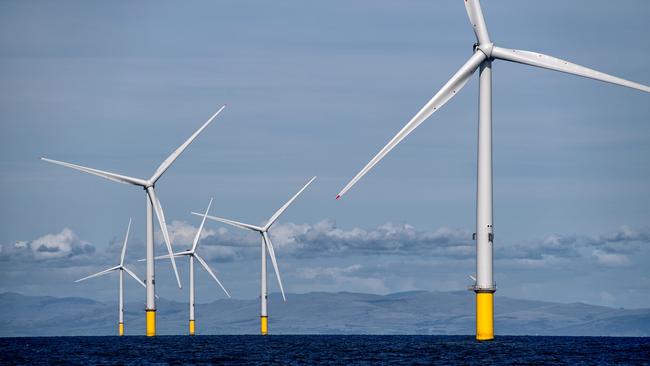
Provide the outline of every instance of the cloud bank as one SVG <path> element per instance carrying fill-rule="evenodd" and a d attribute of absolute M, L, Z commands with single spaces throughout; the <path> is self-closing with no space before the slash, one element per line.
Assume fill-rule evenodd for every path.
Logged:
<path fill-rule="evenodd" d="M 86 256 L 95 252 L 95 247 L 91 244 L 82 240 L 69 228 L 64 228 L 61 232 L 52 234 L 45 235 L 31 241 L 19 240 L 12 244 L 5 244 L 0 246 L 0 260 L 8 260 L 12 258 L 40 261 L 48 261 L 65 259 L 69 259 L 82 256 Z"/>
<path fill-rule="evenodd" d="M 278 223 L 271 231 L 271 238 L 278 254 L 284 257 L 305 258 L 364 256 L 422 256 L 455 260 L 474 259 L 475 247 L 469 230 L 463 229 L 441 228 L 431 231 L 419 230 L 408 224 L 387 223 L 370 229 L 354 228 L 346 229 L 338 228 L 333 220 L 322 220 L 313 224 Z M 506 261 L 517 265 L 535 267 L 561 265 L 577 260 L 590 261 L 594 264 L 606 267 L 623 267 L 631 265 L 634 255 L 650 246 L 650 228 L 634 228 L 623 226 L 614 231 L 594 236 L 551 234 L 539 239 L 513 243 L 496 243 L 495 248 L 495 260 Z M 17 259 L 75 265 L 82 258 L 89 262 L 100 262 L 119 254 L 123 242 L 121 237 L 114 237 L 100 254 L 94 245 L 81 239 L 70 228 L 64 228 L 60 232 L 44 235 L 33 240 L 20 240 L 0 246 L 0 260 Z M 225 227 L 210 228 L 206 227 L 201 235 L 199 249 L 203 256 L 212 261 L 230 262 L 257 256 L 261 240 L 257 233 Z M 191 247 L 198 228 L 184 221 L 172 221 L 168 227 L 176 251 Z M 141 238 L 130 238 L 128 257 L 133 258 L 144 254 Z M 156 234 L 159 251 L 162 244 L 159 230 Z"/>

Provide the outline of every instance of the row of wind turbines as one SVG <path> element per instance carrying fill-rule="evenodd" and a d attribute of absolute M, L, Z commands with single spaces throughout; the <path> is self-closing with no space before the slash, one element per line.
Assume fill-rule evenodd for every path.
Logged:
<path fill-rule="evenodd" d="M 493 277 L 493 245 L 494 239 L 492 181 L 492 62 L 501 60 L 558 71 L 635 89 L 650 93 L 650 87 L 607 74 L 540 53 L 504 48 L 495 45 L 490 38 L 479 0 L 464 0 L 466 11 L 476 37 L 472 55 L 451 78 L 420 110 L 368 163 L 337 195 L 337 200 L 345 194 L 401 141 L 457 94 L 475 73 L 479 71 L 477 201 L 476 208 L 476 277 L 472 276 L 474 283 L 471 288 L 476 294 L 476 338 L 481 341 L 494 339 L 493 293 L 497 290 Z M 194 299 L 193 268 L 195 259 L 204 267 L 227 294 L 225 289 L 205 261 L 196 252 L 200 235 L 206 218 L 244 229 L 260 233 L 262 243 L 261 302 L 260 328 L 263 335 L 268 331 L 266 260 L 267 252 L 270 257 L 284 301 L 286 301 L 275 254 L 268 232 L 278 218 L 313 181 L 314 177 L 268 220 L 263 227 L 208 215 L 212 200 L 204 214 L 192 212 L 203 218 L 190 250 L 173 253 L 162 207 L 154 189 L 156 182 L 187 147 L 212 121 L 224 108 L 220 109 L 160 165 L 153 175 L 147 180 L 130 177 L 45 158 L 43 160 L 75 169 L 114 181 L 141 187 L 145 192 L 147 246 L 146 277 L 144 283 L 130 270 L 123 265 L 127 239 L 124 243 L 119 265 L 79 280 L 83 280 L 116 271 L 120 272 L 120 333 L 122 333 L 122 284 L 124 271 L 147 289 L 146 313 L 147 317 L 146 335 L 155 336 L 155 302 L 154 259 L 170 258 L 179 288 L 181 284 L 174 257 L 187 256 L 190 261 L 190 334 L 194 333 Z M 167 249 L 168 255 L 154 257 L 153 222 L 153 211 L 155 211 Z"/>
<path fill-rule="evenodd" d="M 194 239 L 191 248 L 174 254 L 163 210 L 154 188 L 156 183 L 172 164 L 194 140 L 224 109 L 225 104 L 215 113 L 160 165 L 149 179 L 145 180 L 42 157 L 42 160 L 98 176 L 109 180 L 142 187 L 145 191 L 146 225 L 146 258 L 139 261 L 146 261 L 146 277 L 144 282 L 131 270 L 124 265 L 126 251 L 131 224 L 130 219 L 120 257 L 120 264 L 78 280 L 77 282 L 119 271 L 119 310 L 118 335 L 124 335 L 124 299 L 123 280 L 125 272 L 146 288 L 146 336 L 155 336 L 156 328 L 155 259 L 170 259 L 178 287 L 182 287 L 175 260 L 176 257 L 189 257 L 189 335 L 195 335 L 195 303 L 194 264 L 195 260 L 208 272 L 229 298 L 229 293 L 207 263 L 197 252 L 199 241 L 207 218 L 243 229 L 257 231 L 261 236 L 261 295 L 260 330 L 262 335 L 268 334 L 268 315 L 267 304 L 268 300 L 267 279 L 267 252 L 271 260 L 284 302 L 286 298 L 274 249 L 269 234 L 270 228 L 298 197 L 317 177 L 312 177 L 305 185 L 271 216 L 264 226 L 251 225 L 219 217 L 208 215 L 213 201 L 212 197 L 204 214 L 193 212 L 191 213 L 203 217 Z M 154 238 L 152 210 L 155 211 L 168 253 L 167 255 L 154 256 Z"/>

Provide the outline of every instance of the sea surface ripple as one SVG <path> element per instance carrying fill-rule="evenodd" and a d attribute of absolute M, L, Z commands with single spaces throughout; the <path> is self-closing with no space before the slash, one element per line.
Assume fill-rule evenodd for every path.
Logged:
<path fill-rule="evenodd" d="M 151 338 L 137 336 L 115 337 L 60 337 L 0 338 L 0 363 L 4 365 L 209 365 L 217 364 L 232 365 L 250 364 L 271 365 L 314 365 L 318 364 L 341 365 L 427 365 L 434 364 L 493 365 L 554 364 L 577 365 L 650 365 L 650 338 L 502 336 L 491 342 L 477 342 L 471 336 L 333 335 L 273 335 L 267 336 L 241 335 L 221 336 L 162 336 Z"/>

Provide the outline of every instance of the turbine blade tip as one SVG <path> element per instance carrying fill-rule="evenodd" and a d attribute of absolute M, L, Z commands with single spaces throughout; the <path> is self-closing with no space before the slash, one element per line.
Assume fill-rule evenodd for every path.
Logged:
<path fill-rule="evenodd" d="M 336 196 L 336 200 L 338 200 L 342 197 L 341 196 L 340 194 Z"/>

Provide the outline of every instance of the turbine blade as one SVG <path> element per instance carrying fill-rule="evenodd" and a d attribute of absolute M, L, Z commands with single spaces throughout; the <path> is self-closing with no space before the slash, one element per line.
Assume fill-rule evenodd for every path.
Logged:
<path fill-rule="evenodd" d="M 341 197 L 380 161 L 385 156 L 424 121 L 435 112 L 439 109 L 462 89 L 472 75 L 480 65 L 487 57 L 479 51 L 474 53 L 470 59 L 465 63 L 425 106 L 399 131 L 380 151 L 337 195 L 337 199 Z"/>
<path fill-rule="evenodd" d="M 201 233 L 202 233 L 206 219 L 208 213 L 210 209 L 211 205 L 213 201 L 213 198 L 211 198 L 202 220 L 199 228 L 194 239 L 193 244 L 190 252 L 194 252 L 197 248 Z"/>
<path fill-rule="evenodd" d="M 116 266 L 99 272 L 80 279 L 74 281 L 75 283 L 79 282 L 92 278 L 104 275 L 109 273 L 120 268 L 120 266 Z"/>
<path fill-rule="evenodd" d="M 144 282 L 133 272 L 131 270 L 124 266 L 121 267 L 135 280 L 143 287 L 146 288 L 146 286 Z"/>
<path fill-rule="evenodd" d="M 194 256 L 205 269 L 212 277 L 218 284 L 229 298 L 231 297 L 231 296 L 222 284 L 217 277 L 209 267 L 205 261 L 199 255 L 195 253 Z"/>
<path fill-rule="evenodd" d="M 98 176 L 112 181 L 125 184 L 129 184 L 141 186 L 147 185 L 145 181 L 141 179 L 131 177 L 113 173 L 91 168 L 69 163 L 55 160 L 43 157 L 41 157 L 41 160 L 55 164 L 67 167 L 84 172 Z"/>
<path fill-rule="evenodd" d="M 225 108 L 225 104 L 215 113 L 197 130 L 164 161 L 159 166 L 150 180 L 155 183 L 162 175 L 192 142 L 221 112 Z"/>
<path fill-rule="evenodd" d="M 274 251 L 270 238 L 267 232 L 265 230 L 262 234 L 269 253 L 276 276 L 281 292 L 284 301 L 286 302 L 286 299 L 282 284 L 279 270 Z"/>
<path fill-rule="evenodd" d="M 243 223 L 232 220 L 227 219 L 209 215 L 206 215 L 194 212 L 190 212 L 193 214 L 199 216 L 203 216 L 209 219 L 227 224 L 243 229 L 247 229 L 255 231 L 263 231 L 263 228 L 253 225 Z"/>
<path fill-rule="evenodd" d="M 168 232 L 165 219 L 163 210 L 153 187 L 149 186 L 147 189 L 148 194 L 154 208 L 164 239 L 169 255 L 179 288 L 181 288 L 181 284 L 176 264 L 174 257 L 170 238 Z"/>
<path fill-rule="evenodd" d="M 180 252 L 174 253 L 174 257 L 179 257 L 190 254 L 192 253 L 189 251 L 182 251 L 184 252 Z M 170 257 L 170 255 L 166 254 L 167 255 L 162 255 L 154 257 L 155 260 L 162 259 L 169 259 Z M 139 259 L 138 262 L 142 262 L 146 261 L 146 258 L 142 258 L 144 259 Z"/>
<path fill-rule="evenodd" d="M 273 214 L 273 215 L 268 221 L 264 228 L 265 231 L 268 230 L 279 217 L 295 200 L 316 178 L 316 176 L 314 176 L 288 201 L 278 210 Z"/>
<path fill-rule="evenodd" d="M 125 237 L 121 254 L 120 261 L 120 265 L 123 265 L 124 263 L 125 256 L 127 245 L 129 234 L 129 233 L 132 220 L 130 217 Z"/>
<path fill-rule="evenodd" d="M 131 271 L 127 268 L 123 266 L 122 268 L 146 289 L 146 286 L 144 282 L 138 278 L 136 274 Z M 159 299 L 159 296 L 155 294 L 156 295 L 154 295 L 156 299 Z"/>
<path fill-rule="evenodd" d="M 527 51 L 503 48 L 494 46 L 492 53 L 492 57 L 517 63 L 548 69 L 580 76 L 635 89 L 646 92 L 650 92 L 650 87 L 645 85 L 620 78 L 560 59 L 539 53 Z"/>
<path fill-rule="evenodd" d="M 477 40 L 479 44 L 485 44 L 490 43 L 490 39 L 479 0 L 465 0 L 465 5 L 468 16 L 473 28 Z"/>

